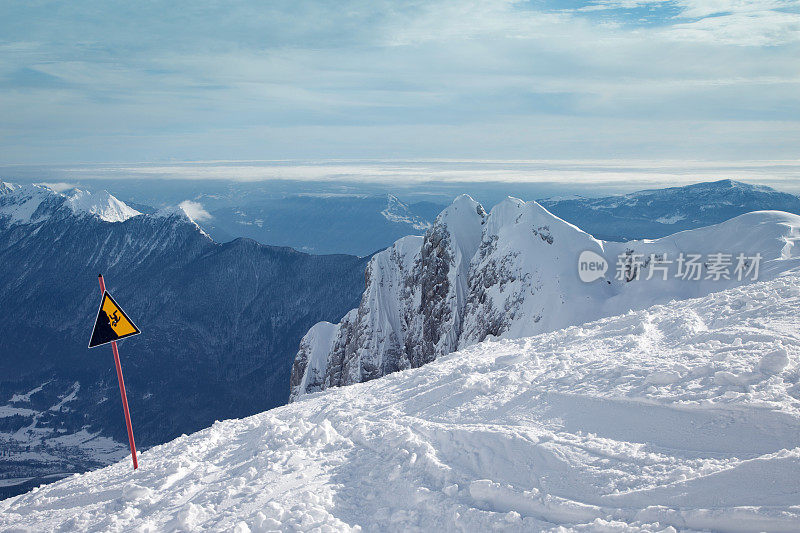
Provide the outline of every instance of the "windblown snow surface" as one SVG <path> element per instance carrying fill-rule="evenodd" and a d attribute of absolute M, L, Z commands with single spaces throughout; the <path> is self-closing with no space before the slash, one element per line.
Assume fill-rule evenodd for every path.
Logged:
<path fill-rule="evenodd" d="M 772 280 L 739 287 L 695 299 L 670 303 L 524 339 L 483 342 L 439 358 L 429 364 L 368 382 L 307 395 L 296 403 L 240 420 L 229 420 L 142 453 L 139 472 L 131 472 L 130 460 L 52 484 L 0 503 L 0 530 L 121 530 L 346 531 L 494 531 L 660 531 L 665 530 L 798 531 L 800 522 L 800 273 L 796 269 Z"/>

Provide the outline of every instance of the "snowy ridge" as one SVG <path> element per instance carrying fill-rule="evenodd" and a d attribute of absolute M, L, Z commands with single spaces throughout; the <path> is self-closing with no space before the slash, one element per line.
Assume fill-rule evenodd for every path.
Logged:
<path fill-rule="evenodd" d="M 108 222 L 123 222 L 131 218 L 142 214 L 104 190 L 93 192 L 77 188 L 70 189 L 61 193 L 43 185 L 22 185 L 0 182 L 0 222 L 5 218 L 10 225 L 38 223 L 60 212 L 65 213 L 64 208 L 68 209 L 67 213 L 76 217 L 92 217 Z M 211 238 L 181 206 L 168 206 L 151 215 L 147 215 L 148 219 L 154 221 L 161 219 L 176 219 L 190 224 L 206 237 Z"/>
<path fill-rule="evenodd" d="M 290 401 L 315 390 L 367 381 L 397 370 L 418 367 L 440 356 L 490 338 L 522 338 L 673 300 L 695 297 L 752 281 L 748 276 L 708 279 L 705 272 L 698 280 L 656 275 L 647 280 L 650 260 L 654 257 L 674 265 L 680 253 L 708 255 L 718 253 L 760 258 L 758 279 L 765 280 L 800 264 L 800 216 L 777 211 L 762 211 L 745 214 L 714 226 L 681 232 L 661 239 L 618 243 L 602 241 L 557 217 L 537 203 L 507 197 L 487 215 L 480 205 L 467 196 L 462 196 L 441 213 L 424 237 L 406 238 L 373 257 L 367 270 L 367 286 L 358 309 L 345 316 L 335 332 L 324 371 L 319 367 L 321 348 L 310 338 L 303 340 L 292 371 Z M 588 284 L 579 279 L 578 258 L 583 251 L 590 251 L 605 259 L 609 267 L 605 277 Z M 311 352 L 315 354 L 314 380 L 303 379 Z M 630 263 L 624 277 L 616 278 L 619 257 Z"/>
<path fill-rule="evenodd" d="M 800 273 L 796 270 L 773 279 L 523 339 L 480 343 L 419 368 L 373 381 L 310 395 L 301 401 L 241 420 L 226 421 L 140 454 L 140 470 L 132 474 L 128 460 L 0 502 L 0 530 L 228 530 L 261 532 L 273 530 L 450 531 L 660 531 L 670 526 L 680 530 L 755 531 L 794 531 L 800 522 L 796 482 L 800 473 Z"/>
<path fill-rule="evenodd" d="M 91 192 L 76 188 L 61 193 L 42 185 L 18 185 L 0 182 L 0 219 L 7 218 L 10 224 L 23 224 L 36 223 L 50 217 L 63 206 L 69 209 L 70 213 L 76 216 L 92 216 L 108 222 L 121 222 L 141 214 L 105 191 Z"/>
<path fill-rule="evenodd" d="M 55 198 L 57 193 L 45 187 L 36 185 L 19 185 L 3 183 L 3 194 L 0 198 L 0 220 L 6 218 L 12 224 L 32 223 L 44 219 L 45 215 L 40 208 L 46 200 Z"/>

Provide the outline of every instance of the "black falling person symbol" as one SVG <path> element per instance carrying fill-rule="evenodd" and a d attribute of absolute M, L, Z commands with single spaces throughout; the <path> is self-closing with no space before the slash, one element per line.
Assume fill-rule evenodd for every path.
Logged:
<path fill-rule="evenodd" d="M 119 337 L 112 327 L 111 322 L 107 314 L 103 309 L 98 314 L 94 330 L 90 345 L 94 346 L 106 343 L 118 339 Z M 116 319 L 118 322 L 119 318 Z"/>

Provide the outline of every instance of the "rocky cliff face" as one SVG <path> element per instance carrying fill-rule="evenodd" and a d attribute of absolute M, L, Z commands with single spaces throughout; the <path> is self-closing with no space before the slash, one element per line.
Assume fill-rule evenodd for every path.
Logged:
<path fill-rule="evenodd" d="M 442 213 L 423 237 L 411 236 L 398 240 L 392 247 L 375 255 L 366 269 L 366 287 L 359 307 L 348 313 L 338 325 L 317 324 L 303 340 L 294 364 L 291 379 L 291 397 L 295 398 L 302 393 L 340 385 L 370 380 L 401 369 L 417 367 L 455 349 L 458 343 L 464 306 L 467 300 L 469 263 L 480 242 L 481 228 L 487 215 L 479 204 L 467 196 L 461 196 Z"/>
<path fill-rule="evenodd" d="M 316 324 L 302 340 L 291 374 L 291 401 L 313 391 L 370 380 L 398 370 L 418 367 L 443 355 L 490 338 L 521 338 L 676 299 L 690 298 L 750 281 L 749 275 L 738 280 L 734 272 L 736 254 L 761 255 L 759 280 L 800 265 L 796 243 L 800 240 L 800 216 L 776 211 L 749 213 L 718 225 L 684 232 L 660 239 L 622 243 L 605 242 L 554 216 L 538 203 L 509 198 L 494 207 L 488 215 L 478 203 L 464 195 L 443 211 L 423 237 L 406 237 L 372 258 L 367 268 L 367 285 L 359 307 L 347 314 L 339 324 Z M 604 276 L 588 284 L 578 276 L 578 257 L 587 250 L 604 259 L 608 269 Z M 683 279 L 678 272 L 678 253 L 701 253 L 703 264 L 700 279 Z M 710 256 L 716 252 L 731 255 L 728 279 L 709 276 Z M 647 280 L 651 261 L 671 271 L 665 278 L 657 268 Z"/>

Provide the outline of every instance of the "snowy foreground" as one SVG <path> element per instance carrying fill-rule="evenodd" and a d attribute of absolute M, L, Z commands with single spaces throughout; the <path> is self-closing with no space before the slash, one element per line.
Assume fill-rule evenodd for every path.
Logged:
<path fill-rule="evenodd" d="M 0 502 L 0 530 L 247 530 L 483 531 L 495 529 L 518 531 L 550 530 L 659 531 L 666 528 L 731 531 L 798 531 L 800 526 L 800 275 L 795 271 L 775 279 L 515 341 L 485 342 L 445 356 L 430 364 L 365 383 L 309 395 L 299 402 L 245 419 L 227 421 L 140 454 L 140 470 L 132 474 L 129 460 Z"/>

